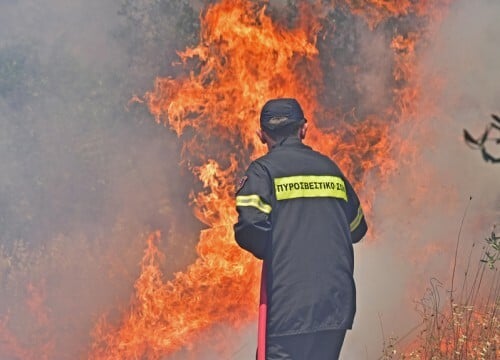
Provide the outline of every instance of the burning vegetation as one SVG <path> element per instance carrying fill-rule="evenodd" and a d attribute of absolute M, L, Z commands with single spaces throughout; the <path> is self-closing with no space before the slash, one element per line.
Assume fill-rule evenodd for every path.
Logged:
<path fill-rule="evenodd" d="M 398 165 L 417 151 L 416 146 L 393 130 L 414 120 L 419 113 L 433 111 L 416 107 L 421 95 L 421 80 L 418 73 L 419 52 L 428 43 L 435 24 L 444 16 L 451 0 L 427 1 L 287 1 L 285 5 L 266 1 L 234 0 L 209 1 L 198 19 L 189 1 L 155 2 L 149 10 L 141 1 L 123 1 L 121 13 L 131 15 L 132 23 L 151 22 L 160 27 L 154 16 L 175 10 L 179 15 L 179 35 L 187 39 L 178 53 L 170 76 L 156 78 L 153 89 L 135 100 L 129 107 L 146 106 L 156 121 L 175 132 L 182 146 L 180 167 L 195 177 L 195 185 L 189 196 L 195 217 L 203 224 L 196 246 L 196 259 L 183 270 L 170 277 L 161 270 L 173 255 L 159 251 L 161 242 L 173 235 L 154 231 L 145 236 L 146 246 L 138 274 L 127 271 L 125 264 L 113 265 L 113 276 L 135 280 L 130 305 L 117 314 L 97 314 L 92 320 L 91 347 L 80 351 L 83 357 L 93 359 L 164 359 L 209 338 L 215 343 L 220 358 L 234 359 L 235 344 L 228 344 L 224 327 L 238 331 L 256 320 L 260 264 L 236 246 L 232 228 L 236 218 L 234 199 L 235 181 L 251 160 L 265 151 L 256 136 L 258 111 L 270 97 L 296 97 L 302 105 L 310 125 L 306 143 L 335 159 L 365 200 L 364 208 L 370 218 L 376 193 L 368 184 L 384 185 L 386 180 L 397 172 Z M 383 359 L 495 359 L 498 355 L 498 319 L 499 284 L 497 272 L 486 286 L 487 265 L 497 266 L 491 249 L 470 281 L 467 274 L 461 293 L 452 288 L 448 312 L 440 300 L 439 283 L 433 281 L 430 293 L 418 304 L 423 319 L 420 335 L 400 349 L 401 339 L 390 339 L 383 349 Z M 15 359 L 50 359 L 64 352 L 64 348 L 54 336 L 51 307 L 46 298 L 44 278 L 35 284 L 27 276 L 20 279 L 28 285 L 14 289 L 26 297 L 24 321 L 37 327 L 24 338 L 11 329 L 8 313 L 0 321 L 0 354 Z M 7 269 L 13 258 L 8 249 L 2 248 L 1 266 Z M 498 252 L 498 237 L 493 233 L 489 245 Z M 67 262 L 55 246 L 50 249 L 61 262 Z M 91 257 L 95 248 L 89 246 L 78 250 Z M 113 250 L 106 249 L 105 256 L 113 263 Z M 15 256 L 35 257 L 28 252 L 18 251 Z M 111 272 L 98 263 L 97 271 Z M 150 49 L 148 42 L 142 42 L 141 49 Z M 165 65 L 157 65 L 156 70 L 164 69 Z M 78 253 L 72 251 L 74 261 Z"/>
<path fill-rule="evenodd" d="M 429 287 L 424 297 L 416 303 L 416 308 L 420 315 L 422 322 L 407 335 L 416 334 L 415 339 L 411 341 L 402 347 L 397 345 L 405 338 L 388 338 L 384 345 L 383 356 L 379 359 L 406 359 L 410 360 L 429 359 L 441 360 L 450 359 L 473 359 L 490 360 L 497 359 L 500 354 L 499 343 L 500 322 L 498 316 L 500 304 L 500 284 L 497 270 L 500 246 L 500 237 L 495 234 L 495 226 L 490 235 L 486 238 L 481 250 L 479 262 L 474 262 L 474 252 L 477 241 L 473 242 L 465 269 L 456 267 L 460 238 L 460 233 L 458 237 L 451 282 L 451 290 L 444 292 L 442 283 L 436 279 L 431 279 Z M 457 278 L 462 278 L 462 283 L 454 284 Z"/>

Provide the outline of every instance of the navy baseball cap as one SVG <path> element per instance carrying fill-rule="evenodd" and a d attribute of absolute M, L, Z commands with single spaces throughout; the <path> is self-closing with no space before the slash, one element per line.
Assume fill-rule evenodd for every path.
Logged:
<path fill-rule="evenodd" d="M 260 117 L 260 125 L 262 129 L 272 132 L 278 131 L 292 125 L 301 125 L 306 122 L 302 108 L 295 98 L 279 98 L 277 99 L 272 99 L 266 102 L 262 109 Z"/>

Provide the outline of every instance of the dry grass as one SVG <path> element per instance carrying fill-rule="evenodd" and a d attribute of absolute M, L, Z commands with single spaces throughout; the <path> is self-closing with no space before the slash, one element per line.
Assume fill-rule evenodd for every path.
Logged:
<path fill-rule="evenodd" d="M 418 302 L 418 309 L 422 320 L 421 324 L 408 334 L 400 338 L 390 338 L 384 341 L 382 356 L 378 359 L 389 360 L 401 359 L 408 360 L 493 360 L 500 359 L 500 324 L 499 320 L 500 294 L 500 284 L 498 270 L 500 236 L 496 235 L 494 226 L 491 235 L 486 238 L 478 262 L 473 255 L 474 243 L 467 259 L 467 265 L 460 286 L 455 286 L 455 280 L 458 276 L 457 262 L 458 250 L 455 256 L 452 277 L 452 285 L 451 290 L 444 292 L 442 283 L 435 279 L 431 279 L 431 285 L 427 293 L 422 300 Z M 413 341 L 408 342 L 407 338 L 414 333 L 417 329 L 421 329 Z M 460 234 L 457 243 L 457 251 L 460 238 Z"/>

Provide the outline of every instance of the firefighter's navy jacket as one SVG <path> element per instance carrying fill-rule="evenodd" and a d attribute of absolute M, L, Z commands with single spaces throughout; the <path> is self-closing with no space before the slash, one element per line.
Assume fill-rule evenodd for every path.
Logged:
<path fill-rule="evenodd" d="M 267 336 L 276 336 L 315 332 L 330 329 L 351 329 L 356 308 L 355 287 L 353 276 L 354 262 L 352 244 L 360 240 L 368 230 L 358 198 L 350 184 L 334 162 L 305 145 L 297 137 L 289 137 L 272 148 L 269 153 L 253 162 L 249 167 L 236 195 L 236 202 L 239 218 L 234 227 L 236 242 L 265 262 L 268 304 L 267 325 Z"/>

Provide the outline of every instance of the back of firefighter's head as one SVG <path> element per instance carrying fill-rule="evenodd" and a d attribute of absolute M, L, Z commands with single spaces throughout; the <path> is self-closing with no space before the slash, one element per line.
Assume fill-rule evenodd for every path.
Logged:
<path fill-rule="evenodd" d="M 307 128 L 306 121 L 304 114 L 300 105 L 294 98 L 279 98 L 267 101 L 263 107 L 261 112 L 260 121 L 261 132 L 259 135 L 262 141 L 267 143 L 272 142 L 275 143 L 289 137 L 296 136 L 303 140 Z"/>

